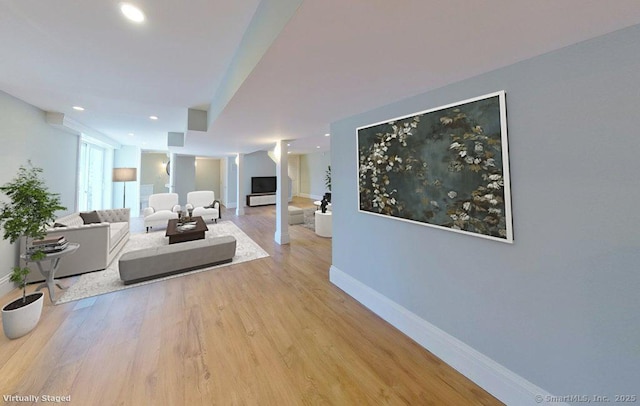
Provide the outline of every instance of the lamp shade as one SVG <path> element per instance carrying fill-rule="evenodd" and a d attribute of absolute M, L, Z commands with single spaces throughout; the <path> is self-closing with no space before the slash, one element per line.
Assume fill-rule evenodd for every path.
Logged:
<path fill-rule="evenodd" d="M 135 181 L 137 178 L 137 168 L 113 168 L 113 182 L 120 182 Z"/>

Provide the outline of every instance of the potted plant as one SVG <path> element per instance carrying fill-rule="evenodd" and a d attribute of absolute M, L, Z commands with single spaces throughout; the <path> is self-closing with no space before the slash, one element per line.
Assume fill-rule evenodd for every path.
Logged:
<path fill-rule="evenodd" d="M 325 185 L 327 188 L 329 192 L 325 193 L 324 197 L 327 201 L 327 202 L 331 203 L 331 166 L 329 165 L 327 170 L 325 174 Z"/>
<path fill-rule="evenodd" d="M 27 166 L 21 166 L 18 170 L 17 176 L 11 181 L 0 187 L 0 191 L 8 197 L 8 201 L 0 203 L 0 224 L 3 228 L 4 234 L 3 238 L 13 244 L 23 236 L 27 237 L 25 247 L 30 247 L 31 242 L 35 239 L 45 238 L 47 225 L 54 221 L 56 211 L 67 209 L 60 205 L 59 195 L 49 192 L 44 182 L 40 176 L 43 170 L 32 166 L 30 160 Z M 24 256 L 26 263 L 25 267 L 14 266 L 10 280 L 18 284 L 22 291 L 22 296 L 3 307 L 2 312 L 3 329 L 8 338 L 13 339 L 25 335 L 37 325 L 41 314 L 43 303 L 43 292 L 38 292 L 26 295 L 26 279 L 29 272 L 28 264 L 29 260 L 42 260 L 46 254 L 40 250 L 26 249 Z"/>

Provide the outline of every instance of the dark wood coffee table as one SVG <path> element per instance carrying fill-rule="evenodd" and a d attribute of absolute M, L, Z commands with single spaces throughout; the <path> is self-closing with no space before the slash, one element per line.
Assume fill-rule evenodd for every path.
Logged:
<path fill-rule="evenodd" d="M 202 217 L 192 217 L 190 222 L 195 222 L 195 228 L 187 230 L 181 230 L 178 224 L 178 219 L 173 219 L 169 220 L 166 230 L 166 236 L 169 237 L 169 244 L 172 244 L 196 240 L 205 238 L 205 233 L 208 229 L 207 226 Z"/>

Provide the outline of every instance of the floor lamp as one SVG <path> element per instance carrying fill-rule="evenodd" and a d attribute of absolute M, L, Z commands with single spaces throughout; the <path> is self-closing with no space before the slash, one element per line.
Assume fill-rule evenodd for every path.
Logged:
<path fill-rule="evenodd" d="M 137 180 L 137 168 L 113 168 L 113 182 L 125 182 L 123 185 L 123 208 L 125 207 L 126 197 L 126 182 L 133 181 Z"/>

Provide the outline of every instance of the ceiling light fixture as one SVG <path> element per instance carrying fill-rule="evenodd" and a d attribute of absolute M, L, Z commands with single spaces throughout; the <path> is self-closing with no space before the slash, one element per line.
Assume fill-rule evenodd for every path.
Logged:
<path fill-rule="evenodd" d="M 128 19 L 134 22 L 139 23 L 143 22 L 145 20 L 145 16 L 143 12 L 137 7 L 131 4 L 127 3 L 120 3 L 120 9 L 124 16 Z"/>
<path fill-rule="evenodd" d="M 129 136 L 134 136 L 134 133 L 128 133 Z"/>
<path fill-rule="evenodd" d="M 84 111 L 85 109 L 83 107 L 79 106 L 73 106 L 73 109 L 79 111 Z"/>
<path fill-rule="evenodd" d="M 325 137 L 329 137 L 330 135 L 331 134 L 327 133 L 326 132 Z"/>
<path fill-rule="evenodd" d="M 148 117 L 150 118 L 148 119 L 154 120 L 158 120 L 158 117 L 153 115 L 152 115 Z"/>
<path fill-rule="evenodd" d="M 317 149 L 321 148 L 319 147 L 321 146 L 316 146 Z"/>

